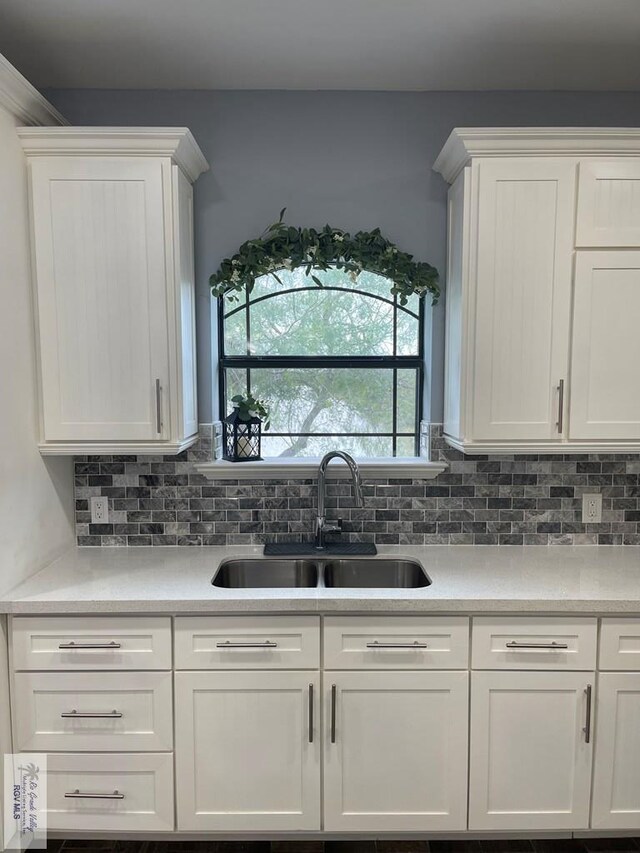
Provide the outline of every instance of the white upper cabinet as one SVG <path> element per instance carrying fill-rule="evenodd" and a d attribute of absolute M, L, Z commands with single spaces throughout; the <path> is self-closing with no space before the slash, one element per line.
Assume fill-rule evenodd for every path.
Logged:
<path fill-rule="evenodd" d="M 480 128 L 454 130 L 433 167 L 449 181 L 446 310 L 444 433 L 449 444 L 467 453 L 632 452 L 640 447 L 640 403 L 629 398 L 630 372 L 640 353 L 633 321 L 640 305 L 637 258 L 628 255 L 625 271 L 621 253 L 588 253 L 582 247 L 640 247 L 640 130 Z M 595 276 L 589 272 L 592 261 L 602 268 Z M 618 316 L 623 305 L 628 320 Z M 612 159 L 615 154 L 625 153 L 625 159 Z"/>
<path fill-rule="evenodd" d="M 576 243 L 577 247 L 640 247 L 640 157 L 622 160 L 587 160 L 580 163 Z"/>
<path fill-rule="evenodd" d="M 197 427 L 195 359 L 192 182 L 208 166 L 190 133 L 183 129 L 172 129 L 30 128 L 19 131 L 29 164 L 41 407 L 41 452 L 46 453 L 177 453 L 196 439 Z"/>
<path fill-rule="evenodd" d="M 638 366 L 640 362 L 640 336 L 637 331 L 640 315 L 640 251 L 621 250 L 617 251 L 579 251 L 576 261 L 571 382 L 571 415 L 569 434 L 572 439 L 588 439 L 633 440 L 640 438 L 640 395 L 638 391 Z"/>
<path fill-rule="evenodd" d="M 471 396 L 471 433 L 476 440 L 547 440 L 556 438 L 560 430 L 558 387 L 566 378 L 568 365 L 567 329 L 569 321 L 571 286 L 571 253 L 573 241 L 573 202 L 575 194 L 575 165 L 570 161 L 550 158 L 545 160 L 505 158 L 485 161 L 477 165 L 478 203 L 476 239 L 474 381 Z"/>

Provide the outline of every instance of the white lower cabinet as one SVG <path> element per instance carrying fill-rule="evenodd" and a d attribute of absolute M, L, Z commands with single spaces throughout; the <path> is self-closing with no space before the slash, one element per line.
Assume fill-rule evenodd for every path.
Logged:
<path fill-rule="evenodd" d="M 462 830 L 466 828 L 468 737 L 468 672 L 326 672 L 324 678 L 325 707 L 324 724 L 324 829 L 330 831 L 352 830 L 361 832 Z"/>
<path fill-rule="evenodd" d="M 320 829 L 320 778 L 319 673 L 314 671 L 192 672 L 175 673 L 176 751 L 176 782 L 179 830 L 254 831 L 299 831 Z"/>
<path fill-rule="evenodd" d="M 469 830 L 563 830 L 588 828 L 592 755 L 592 720 L 595 676 L 593 672 L 472 672 L 471 693 L 471 716 Z"/>
<path fill-rule="evenodd" d="M 170 831 L 174 829 L 173 774 L 173 755 L 169 753 L 124 754 L 112 753 L 88 754 L 57 754 L 48 754 L 47 767 L 47 820 L 49 829 L 59 831 L 134 831 Z"/>
<path fill-rule="evenodd" d="M 592 814 L 592 829 L 640 829 L 640 673 L 604 673 L 599 676 L 598 691 L 598 705 Z"/>

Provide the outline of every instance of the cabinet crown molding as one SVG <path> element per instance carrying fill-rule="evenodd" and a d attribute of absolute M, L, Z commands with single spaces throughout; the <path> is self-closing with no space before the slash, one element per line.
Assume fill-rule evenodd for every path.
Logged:
<path fill-rule="evenodd" d="M 193 183 L 200 174 L 209 169 L 209 165 L 193 136 L 188 128 L 180 127 L 145 128 L 138 127 L 64 127 L 60 128 L 19 128 L 18 133 L 25 153 L 30 156 L 58 156 L 69 155 L 100 156 L 119 155 L 147 157 L 151 156 L 170 157 Z"/>
<path fill-rule="evenodd" d="M 4 56 L 0 53 L 0 105 L 9 111 L 13 116 L 26 125 L 66 125 L 67 121 Z"/>
<path fill-rule="evenodd" d="M 451 184 L 460 171 L 474 157 L 480 156 L 485 157 L 583 155 L 640 155 L 640 128 L 599 128 L 543 127 L 538 128 L 524 127 L 505 127 L 501 128 L 457 128 L 453 129 L 436 160 L 433 169 L 444 177 Z"/>

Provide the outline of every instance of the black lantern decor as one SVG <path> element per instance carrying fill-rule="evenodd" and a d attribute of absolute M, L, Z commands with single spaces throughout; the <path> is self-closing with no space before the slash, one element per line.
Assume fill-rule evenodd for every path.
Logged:
<path fill-rule="evenodd" d="M 224 419 L 223 426 L 224 458 L 229 461 L 238 462 L 261 460 L 261 420 L 257 417 L 251 417 L 246 420 L 242 419 L 236 408 Z"/>

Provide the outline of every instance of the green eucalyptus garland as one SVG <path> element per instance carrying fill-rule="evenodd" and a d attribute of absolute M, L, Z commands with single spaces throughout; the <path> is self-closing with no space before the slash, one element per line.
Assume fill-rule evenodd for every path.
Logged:
<path fill-rule="evenodd" d="M 212 294 L 217 297 L 226 296 L 233 300 L 239 299 L 236 293 L 252 290 L 256 279 L 269 273 L 280 282 L 277 271 L 302 267 L 318 287 L 324 286 L 313 270 L 327 270 L 335 268 L 347 271 L 354 281 L 359 273 L 366 271 L 389 278 L 393 283 L 391 293 L 398 296 L 400 304 L 404 305 L 410 296 L 430 293 L 434 305 L 440 294 L 437 270 L 428 263 L 415 261 L 412 255 L 400 250 L 380 233 L 378 228 L 368 232 L 361 231 L 352 236 L 347 232 L 326 225 L 320 230 L 287 226 L 284 222 L 286 208 L 281 211 L 279 219 L 265 230 L 260 238 L 245 241 L 234 256 L 223 260 L 217 272 L 209 277 Z"/>

